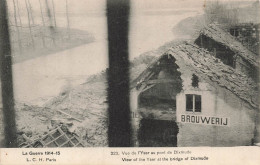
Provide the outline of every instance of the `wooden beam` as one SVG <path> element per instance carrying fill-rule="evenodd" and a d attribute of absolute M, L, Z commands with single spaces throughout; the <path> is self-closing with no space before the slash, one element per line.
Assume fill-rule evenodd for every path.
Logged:
<path fill-rule="evenodd" d="M 154 84 L 169 83 L 180 83 L 180 80 L 168 79 L 156 79 L 154 80 L 149 80 L 144 83 L 149 84 Z"/>
<path fill-rule="evenodd" d="M 152 71 L 146 79 L 149 79 L 156 74 L 154 72 L 153 73 Z"/>
<path fill-rule="evenodd" d="M 148 85 L 155 84 L 170 83 L 174 84 L 179 83 L 181 83 L 181 81 L 176 79 L 156 79 L 152 80 L 144 81 L 138 84 L 138 85 L 141 84 L 142 84 L 142 86 L 146 87 Z M 130 86 L 131 89 L 135 87 L 137 85 L 133 84 Z M 142 87 L 140 87 L 139 90 L 143 91 Z"/>
<path fill-rule="evenodd" d="M 79 119 L 74 117 L 67 113 L 61 110 L 56 110 L 59 112 L 71 118 L 77 120 L 75 121 L 83 122 L 83 121 Z"/>
<path fill-rule="evenodd" d="M 153 84 L 149 86 L 145 86 L 147 87 L 141 90 L 143 91 L 140 92 L 144 92 L 149 89 L 155 86 L 157 84 Z"/>

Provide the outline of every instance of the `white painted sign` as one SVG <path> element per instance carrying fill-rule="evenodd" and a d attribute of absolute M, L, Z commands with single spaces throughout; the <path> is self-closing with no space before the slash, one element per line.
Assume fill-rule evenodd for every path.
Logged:
<path fill-rule="evenodd" d="M 223 117 L 204 116 L 189 114 L 183 114 L 179 116 L 179 122 L 183 123 L 200 124 L 208 125 L 225 126 L 229 126 L 230 122 L 229 118 Z"/>

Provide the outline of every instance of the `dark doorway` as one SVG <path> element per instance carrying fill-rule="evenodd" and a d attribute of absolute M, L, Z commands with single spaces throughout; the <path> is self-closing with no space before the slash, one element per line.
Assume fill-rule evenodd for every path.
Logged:
<path fill-rule="evenodd" d="M 139 136 L 138 134 L 139 143 L 140 147 L 177 147 L 177 135 L 179 131 L 179 129 L 177 124 L 175 121 L 159 120 L 146 119 L 142 119 L 140 123 Z"/>

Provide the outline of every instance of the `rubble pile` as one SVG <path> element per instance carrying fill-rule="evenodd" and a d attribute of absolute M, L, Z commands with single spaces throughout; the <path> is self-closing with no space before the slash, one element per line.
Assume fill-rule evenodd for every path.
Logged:
<path fill-rule="evenodd" d="M 24 104 L 17 104 L 16 108 L 18 139 L 18 144 L 22 147 L 95 147 L 103 147 L 108 145 L 107 140 L 107 131 L 108 127 L 107 122 L 107 115 L 106 88 L 106 84 L 103 82 L 94 83 L 81 85 L 65 93 L 61 93 L 60 95 L 43 105 L 43 107 L 31 106 Z M 74 137 L 80 143 L 74 143 L 72 140 Z M 53 134 L 59 132 L 59 138 Z M 61 137 L 62 142 L 55 142 Z"/>
<path fill-rule="evenodd" d="M 204 49 L 202 49 L 195 45 L 190 43 L 184 43 L 186 44 L 181 44 L 172 48 L 168 53 L 172 55 L 178 59 L 182 58 L 182 63 L 186 63 L 188 65 L 192 66 L 194 71 L 198 72 L 197 76 L 203 77 L 204 79 L 218 84 L 218 85 L 231 91 L 243 100 L 247 102 L 252 106 L 256 108 L 258 107 L 257 92 L 257 85 L 252 79 L 230 67 L 229 67 L 224 64 L 218 59 L 210 55 L 209 52 Z"/>
<path fill-rule="evenodd" d="M 29 138 L 26 134 L 22 134 L 22 135 L 24 142 L 23 142 L 18 146 L 21 148 L 44 148 L 48 147 L 52 148 L 57 147 L 83 147 L 85 146 L 81 139 L 80 140 L 78 135 L 70 131 L 66 125 L 60 125 L 53 129 L 48 132 L 47 134 L 43 135 L 43 137 L 37 137 L 39 138 L 33 137 Z"/>
<path fill-rule="evenodd" d="M 170 49 L 163 55 L 172 55 L 176 59 L 176 63 L 180 68 L 178 69 L 182 72 L 186 72 L 188 70 L 195 72 L 197 76 L 207 81 L 208 83 L 213 85 L 216 84 L 221 87 L 227 89 L 238 96 L 239 98 L 248 103 L 253 107 L 256 108 L 258 107 L 257 93 L 258 89 L 257 88 L 257 84 L 250 78 L 244 74 L 226 65 L 220 60 L 211 55 L 206 49 L 200 48 L 196 45 L 192 43 L 188 42 L 184 42 L 174 46 Z M 162 56 L 154 59 L 152 63 L 146 67 L 146 68 L 131 84 L 131 89 L 147 79 L 153 74 L 153 68 L 155 68 L 159 60 L 164 57 Z"/>
<path fill-rule="evenodd" d="M 225 46 L 228 46 L 230 50 L 237 53 L 237 54 L 243 58 L 244 58 L 252 64 L 257 67 L 259 66 L 259 61 L 255 53 L 252 52 L 245 47 L 238 41 L 237 41 L 235 37 L 227 33 L 216 25 L 214 24 L 210 24 L 204 28 L 200 31 L 200 34 L 202 34 L 210 38 L 211 38 L 217 42 L 218 42 Z"/>

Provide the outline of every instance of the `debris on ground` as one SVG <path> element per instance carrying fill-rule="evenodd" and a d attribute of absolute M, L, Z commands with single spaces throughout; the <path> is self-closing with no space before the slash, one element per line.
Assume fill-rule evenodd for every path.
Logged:
<path fill-rule="evenodd" d="M 24 148 L 35 148 L 56 147 L 82 147 L 89 146 L 83 142 L 84 137 L 87 133 L 83 131 L 78 129 L 79 127 L 80 122 L 72 120 L 71 118 L 58 118 L 54 117 L 52 120 L 51 118 L 50 125 L 46 127 L 48 128 L 48 132 L 46 132 L 42 135 L 33 135 L 32 132 L 20 132 L 20 136 L 18 135 L 19 142 L 18 140 L 19 147 Z"/>
<path fill-rule="evenodd" d="M 16 109 L 16 120 L 18 139 L 18 144 L 24 144 L 20 147 L 34 147 L 36 141 L 44 141 L 37 147 L 50 147 L 48 143 L 46 144 L 43 138 L 54 130 L 62 126 L 66 128 L 68 132 L 78 138 L 81 142 L 82 146 L 87 147 L 104 147 L 108 145 L 107 138 L 107 131 L 108 127 L 107 120 L 106 82 L 96 82 L 94 83 L 88 83 L 75 88 L 48 101 L 42 107 L 34 105 L 30 105 L 23 103 L 16 103 L 15 107 Z M 51 147 L 59 147 L 63 146 L 62 144 L 54 145 L 50 143 Z M 67 145 L 75 146 L 76 144 L 71 143 Z M 64 144 L 65 147 L 68 146 Z"/>
<path fill-rule="evenodd" d="M 69 130 L 65 125 L 61 125 L 50 131 L 45 135 L 43 137 L 35 138 L 28 138 L 26 134 L 22 134 L 23 139 L 24 137 L 24 142 L 19 145 L 20 148 L 41 148 L 52 147 L 50 148 L 59 147 L 85 147 L 84 143 L 79 138 L 77 135 L 69 131 Z"/>

